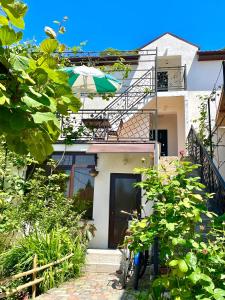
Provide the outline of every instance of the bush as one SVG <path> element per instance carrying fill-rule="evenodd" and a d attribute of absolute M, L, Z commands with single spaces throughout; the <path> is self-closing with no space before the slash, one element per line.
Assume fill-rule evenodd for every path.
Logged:
<path fill-rule="evenodd" d="M 208 300 L 212 299 L 219 300 L 225 300 L 225 276 L 224 272 L 225 268 L 225 216 L 218 217 L 213 213 L 208 211 L 206 204 L 212 196 L 204 192 L 205 187 L 199 182 L 199 178 L 190 176 L 192 170 L 199 167 L 186 162 L 176 164 L 176 173 L 173 177 L 167 174 L 163 174 L 153 169 L 140 170 L 144 175 L 145 180 L 138 185 L 144 189 L 148 201 L 153 201 L 153 206 L 154 210 L 153 214 L 140 221 L 137 220 L 131 224 L 131 236 L 129 236 L 130 248 L 135 251 L 139 251 L 150 247 L 154 241 L 155 237 L 158 237 L 159 243 L 160 265 L 167 270 L 167 274 L 160 274 L 151 284 L 151 292 L 146 297 L 146 299 L 167 299 L 169 293 L 170 299 L 179 300 L 201 299 Z"/>
<path fill-rule="evenodd" d="M 82 221 L 83 211 L 77 211 L 74 205 L 73 199 L 68 199 L 65 195 L 66 183 L 68 176 L 57 171 L 56 163 L 51 160 L 47 162 L 48 168 L 34 164 L 35 162 L 28 157 L 18 156 L 11 152 L 7 152 L 7 164 L 3 164 L 6 160 L 5 155 L 5 151 L 1 151 L 1 145 L 0 148 L 0 168 L 0 177 L 2 184 L 0 192 L 0 278 L 4 278 L 33 268 L 33 258 L 36 253 L 38 260 L 38 266 L 43 265 L 61 258 L 70 253 L 75 253 L 69 260 L 42 272 L 38 273 L 38 277 L 44 276 L 44 281 L 40 283 L 39 288 L 40 293 L 68 279 L 79 275 L 84 260 L 87 243 L 93 235 L 94 227 Z M 15 287 L 30 280 L 32 276 L 28 276 L 7 285 L 11 288 Z M 31 166 L 32 171 L 26 179 L 21 172 L 18 172 L 18 168 L 27 166 Z M 8 286 L 0 287 L 4 290 Z M 19 295 L 14 296 L 18 299 Z"/>
<path fill-rule="evenodd" d="M 1 277 L 5 278 L 5 277 L 25 271 L 27 271 L 33 268 L 33 258 L 36 253 L 38 260 L 38 267 L 48 263 L 53 262 L 71 253 L 75 254 L 67 261 L 65 261 L 58 265 L 45 270 L 38 273 L 38 277 L 44 277 L 45 279 L 39 286 L 39 292 L 45 291 L 71 278 L 73 278 L 79 275 L 84 262 L 85 257 L 86 243 L 82 244 L 79 239 L 72 238 L 68 230 L 64 228 L 55 228 L 48 233 L 37 230 L 30 235 L 23 238 L 10 249 L 4 253 L 0 255 L 0 259 Z M 31 276 L 28 276 L 18 282 L 23 283 L 31 280 Z"/>

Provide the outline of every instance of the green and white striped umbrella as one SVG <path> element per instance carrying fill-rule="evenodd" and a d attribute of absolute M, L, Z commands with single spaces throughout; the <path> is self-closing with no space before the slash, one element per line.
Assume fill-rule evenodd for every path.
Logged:
<path fill-rule="evenodd" d="M 121 82 L 115 78 L 110 75 L 104 73 L 96 68 L 84 66 L 76 66 L 74 67 L 69 67 L 63 68 L 63 71 L 67 73 L 69 76 L 69 82 L 73 92 L 76 93 L 97 93 L 101 94 L 108 93 L 113 93 L 117 91 L 121 88 Z"/>

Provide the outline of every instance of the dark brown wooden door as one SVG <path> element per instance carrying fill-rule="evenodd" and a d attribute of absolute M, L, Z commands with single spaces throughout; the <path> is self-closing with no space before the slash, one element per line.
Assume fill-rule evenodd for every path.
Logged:
<path fill-rule="evenodd" d="M 118 245 L 122 244 L 126 230 L 128 227 L 129 216 L 125 215 L 126 214 L 121 213 L 121 210 L 132 213 L 135 209 L 140 213 L 141 199 L 141 190 L 134 187 L 134 184 L 141 180 L 141 176 L 136 174 L 117 174 L 113 173 L 115 174 L 111 174 L 110 187 L 110 200 L 109 223 L 109 248 L 117 248 Z"/>

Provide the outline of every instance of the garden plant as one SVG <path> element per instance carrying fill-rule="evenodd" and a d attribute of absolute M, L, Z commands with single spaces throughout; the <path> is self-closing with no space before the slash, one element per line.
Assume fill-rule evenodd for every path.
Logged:
<path fill-rule="evenodd" d="M 189 299 L 220 300 L 225 299 L 225 220 L 224 216 L 219 216 L 207 210 L 207 203 L 212 200 L 212 195 L 205 193 L 205 187 L 199 182 L 199 178 L 191 176 L 193 171 L 199 167 L 188 162 L 177 162 L 176 167 L 176 171 L 174 175 L 170 175 L 166 172 L 159 171 L 154 169 L 139 169 L 138 172 L 142 173 L 144 180 L 137 185 L 144 189 L 147 201 L 153 201 L 153 213 L 140 221 L 136 220 L 131 226 L 131 236 L 129 236 L 130 248 L 135 251 L 146 249 L 152 246 L 156 237 L 159 239 L 159 253 L 161 274 L 153 279 L 151 283 L 149 292 L 139 295 L 140 299 L 171 299 L 180 300 Z"/>

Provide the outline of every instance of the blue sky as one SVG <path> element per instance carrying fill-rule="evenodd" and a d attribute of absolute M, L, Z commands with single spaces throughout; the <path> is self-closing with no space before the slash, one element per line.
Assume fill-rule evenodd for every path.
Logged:
<path fill-rule="evenodd" d="M 125 50 L 133 49 L 141 46 L 161 34 L 168 31 L 180 36 L 189 41 L 198 45 L 203 50 L 220 49 L 225 47 L 225 0 L 163 0 L 144 0 L 140 1 L 124 0 L 99 0 L 29 0 L 23 0 L 28 4 L 29 8 L 26 18 L 26 28 L 24 34 L 24 40 L 35 38 L 39 43 L 45 36 L 43 29 L 45 25 L 54 27 L 53 20 L 60 20 L 65 16 L 69 17 L 66 34 L 62 37 L 62 41 L 71 46 L 76 45 L 83 41 L 88 41 L 85 50 L 102 50 L 109 47 Z"/>

